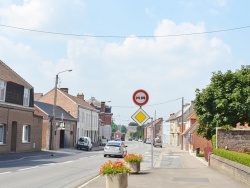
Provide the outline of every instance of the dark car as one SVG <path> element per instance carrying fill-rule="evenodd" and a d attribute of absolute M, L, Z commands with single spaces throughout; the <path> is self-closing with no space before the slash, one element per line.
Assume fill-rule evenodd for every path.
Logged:
<path fill-rule="evenodd" d="M 127 139 L 130 141 L 132 141 L 132 138 Z"/>

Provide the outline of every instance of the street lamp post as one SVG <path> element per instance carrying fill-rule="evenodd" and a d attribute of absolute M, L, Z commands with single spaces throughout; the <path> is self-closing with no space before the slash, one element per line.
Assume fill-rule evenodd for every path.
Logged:
<path fill-rule="evenodd" d="M 55 84 L 54 91 L 54 97 L 53 112 L 53 116 L 51 128 L 51 131 L 50 136 L 51 134 L 50 143 L 50 150 L 56 150 L 57 148 L 57 136 L 56 119 L 56 107 L 57 93 L 58 77 L 60 73 L 66 72 L 70 72 L 73 70 L 65 70 L 63 71 L 62 71 L 56 74 Z"/>

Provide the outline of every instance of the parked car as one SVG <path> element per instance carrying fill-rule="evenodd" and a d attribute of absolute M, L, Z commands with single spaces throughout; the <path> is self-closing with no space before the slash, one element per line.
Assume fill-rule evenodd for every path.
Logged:
<path fill-rule="evenodd" d="M 116 156 L 121 157 L 123 158 L 127 153 L 127 148 L 126 150 L 127 145 L 125 145 L 123 141 L 109 141 L 104 148 L 104 157 L 109 156 Z"/>
<path fill-rule="evenodd" d="M 132 141 L 132 138 L 127 139 L 130 141 Z"/>
<path fill-rule="evenodd" d="M 105 146 L 107 144 L 107 140 L 103 139 L 101 142 L 101 146 Z"/>
<path fill-rule="evenodd" d="M 115 141 L 121 141 L 121 138 L 116 138 Z"/>
<path fill-rule="evenodd" d="M 162 143 L 161 139 L 157 138 L 155 138 L 154 143 L 153 142 L 154 147 L 162 147 Z"/>
<path fill-rule="evenodd" d="M 88 150 L 86 151 L 92 150 L 92 145 L 91 138 L 89 137 L 80 136 L 78 140 L 76 148 L 79 149 L 83 149 Z"/>
<path fill-rule="evenodd" d="M 138 139 L 139 142 L 142 142 L 142 139 Z"/>
<path fill-rule="evenodd" d="M 146 144 L 151 144 L 151 139 L 149 138 L 146 139 Z"/>

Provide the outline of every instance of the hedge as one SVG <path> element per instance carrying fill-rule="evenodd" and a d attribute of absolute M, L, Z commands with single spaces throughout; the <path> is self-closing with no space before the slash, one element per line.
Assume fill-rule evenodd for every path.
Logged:
<path fill-rule="evenodd" d="M 233 151 L 231 151 L 223 149 L 215 149 L 214 148 L 213 153 L 216 155 L 227 159 L 233 161 L 247 166 L 250 167 L 250 155 L 245 153 L 241 153 Z"/>

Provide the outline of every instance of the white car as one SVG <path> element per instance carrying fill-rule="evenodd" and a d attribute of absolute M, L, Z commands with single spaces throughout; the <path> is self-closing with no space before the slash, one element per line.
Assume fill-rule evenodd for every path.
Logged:
<path fill-rule="evenodd" d="M 123 143 L 125 142 L 119 141 L 109 141 L 104 148 L 104 157 L 109 156 L 115 156 L 122 157 L 122 158 L 127 154 L 127 150 L 126 148 L 127 146 Z"/>
<path fill-rule="evenodd" d="M 151 144 L 151 139 L 149 138 L 146 139 L 146 144 Z"/>
<path fill-rule="evenodd" d="M 142 139 L 137 140 L 140 142 L 142 142 Z"/>
<path fill-rule="evenodd" d="M 86 151 L 92 150 L 92 145 L 91 138 L 82 136 L 80 136 L 78 140 L 76 148 L 79 149 L 83 149 L 88 150 Z"/>

